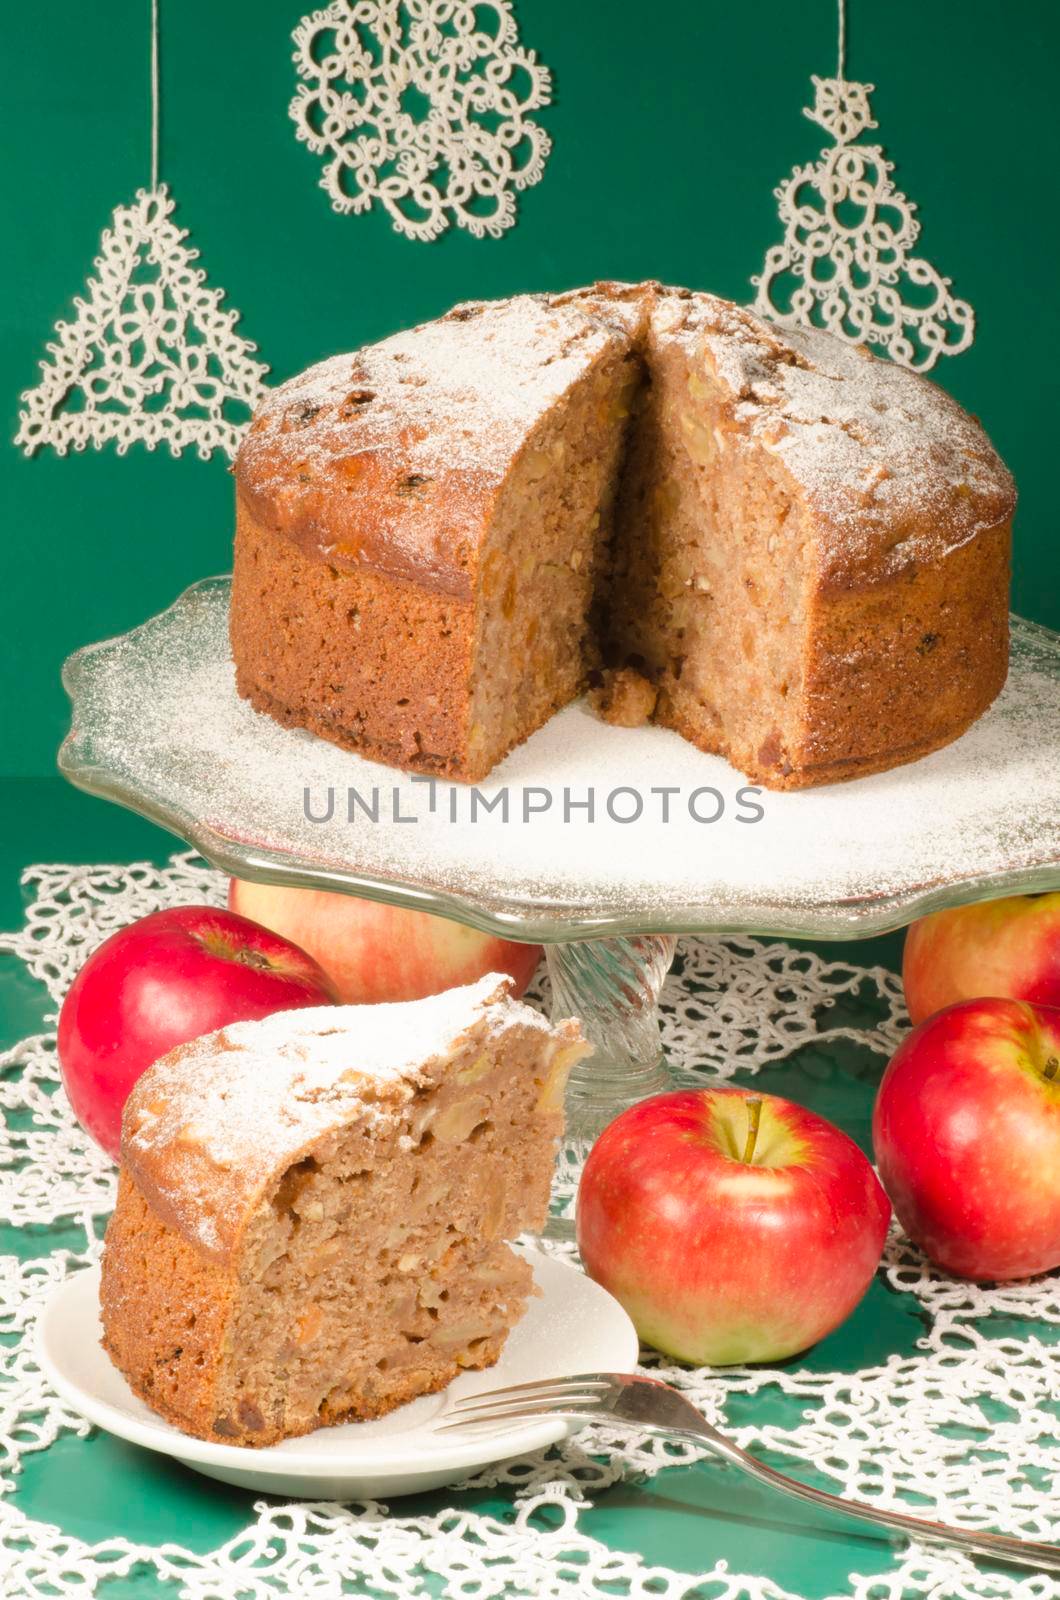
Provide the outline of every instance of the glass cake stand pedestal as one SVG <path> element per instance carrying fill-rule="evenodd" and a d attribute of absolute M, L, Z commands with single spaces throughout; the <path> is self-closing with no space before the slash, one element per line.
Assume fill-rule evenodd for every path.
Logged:
<path fill-rule="evenodd" d="M 578 1015 L 595 1052 L 570 1075 L 566 1143 L 582 1153 L 621 1108 L 671 1083 L 660 1045 L 658 998 L 679 934 L 749 933 L 820 939 L 854 939 L 892 930 L 932 910 L 1001 894 L 1060 887 L 1060 636 L 1018 618 L 1012 620 L 1012 662 L 1006 689 L 985 716 L 953 745 L 907 766 L 843 785 L 779 794 L 751 787 L 731 766 L 659 728 L 617 729 L 595 719 L 582 703 L 570 706 L 513 753 L 477 788 L 398 772 L 258 715 L 236 694 L 227 633 L 229 579 L 213 577 L 191 587 L 169 610 L 122 637 L 84 648 L 68 659 L 63 678 L 72 702 L 72 726 L 59 754 L 60 769 L 74 784 L 139 811 L 193 845 L 216 867 L 240 877 L 350 893 L 443 915 L 500 937 L 546 945 L 554 1016 Z"/>

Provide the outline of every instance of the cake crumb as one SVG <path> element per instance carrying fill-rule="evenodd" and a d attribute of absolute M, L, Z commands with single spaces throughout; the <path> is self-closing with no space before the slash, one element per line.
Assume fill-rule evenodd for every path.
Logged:
<path fill-rule="evenodd" d="M 656 686 L 635 668 L 626 666 L 621 668 L 604 670 L 602 683 L 590 691 L 589 700 L 596 714 L 604 721 L 612 725 L 629 728 L 640 726 L 649 722 L 655 709 L 658 693 Z"/>

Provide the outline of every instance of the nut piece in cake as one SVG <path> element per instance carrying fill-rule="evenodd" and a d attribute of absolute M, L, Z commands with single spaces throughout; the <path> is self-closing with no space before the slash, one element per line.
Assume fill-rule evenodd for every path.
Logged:
<path fill-rule="evenodd" d="M 510 980 L 493 974 L 474 985 L 405 1004 L 315 1009 L 233 1026 L 174 1050 L 143 1075 L 125 1110 L 118 1202 L 105 1239 L 101 1295 L 105 1348 L 137 1394 L 176 1426 L 200 1437 L 260 1446 L 331 1423 L 374 1417 L 445 1385 L 464 1368 L 492 1365 L 532 1291 L 530 1268 L 505 1241 L 544 1224 L 562 1112 L 559 1080 L 588 1048 L 573 1020 L 555 1025 L 509 996 Z"/>

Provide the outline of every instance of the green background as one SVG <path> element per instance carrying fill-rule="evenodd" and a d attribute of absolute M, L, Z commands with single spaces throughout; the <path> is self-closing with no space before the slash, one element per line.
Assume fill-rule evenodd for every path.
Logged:
<path fill-rule="evenodd" d="M 523 39 L 555 72 L 555 103 L 540 115 L 556 144 L 541 184 L 521 197 L 518 226 L 498 242 L 451 232 L 433 246 L 401 239 L 383 214 L 337 217 L 317 184 L 319 161 L 297 142 L 286 111 L 295 83 L 289 35 L 303 7 L 278 0 L 163 0 L 163 172 L 213 286 L 223 287 L 277 381 L 312 361 L 439 312 L 457 299 L 563 286 L 601 277 L 658 277 L 746 299 L 767 247 L 779 237 L 773 190 L 794 164 L 812 160 L 827 138 L 800 113 L 813 97 L 808 75 L 835 72 L 835 14 L 831 1 L 637 6 L 617 0 L 517 0 Z M 173 842 L 139 820 L 47 779 L 67 720 L 59 664 L 79 644 L 126 629 L 229 561 L 231 485 L 223 461 L 133 449 L 24 460 L 12 447 L 20 390 L 30 386 L 57 317 L 70 317 L 111 210 L 148 181 L 147 0 L 59 0 L 22 10 L 0 60 L 4 242 L 0 304 L 0 505 L 5 545 L 0 600 L 1 775 L 21 777 L 0 786 L 0 927 L 19 922 L 18 870 L 26 861 L 164 859 Z M 878 84 L 873 104 L 898 185 L 919 204 L 923 252 L 976 308 L 980 327 L 971 352 L 940 365 L 935 376 L 984 420 L 1021 487 L 1014 602 L 1029 617 L 1060 627 L 1060 555 L 1054 527 L 1057 330 L 1052 294 L 1060 227 L 1041 185 L 1060 169 L 1055 80 L 1060 14 L 1054 5 L 850 0 L 848 75 Z M 611 1544 L 694 1574 L 721 1556 L 809 1597 L 847 1592 L 849 1571 L 882 1575 L 891 1564 L 886 1540 L 837 1520 L 817 1519 L 709 1464 L 617 1486 L 586 1515 L 584 1527 Z M 247 1498 L 96 1433 L 32 1457 L 16 1494 L 39 1515 L 88 1540 L 121 1532 L 208 1548 L 245 1524 Z M 832 1115 L 864 1143 L 880 1059 L 853 1049 L 805 1050 L 755 1081 Z M 920 1326 L 880 1278 L 859 1313 L 808 1358 L 819 1370 L 855 1368 L 892 1350 L 913 1353 Z M 0 967 L 0 1045 L 41 1026 L 46 1005 L 38 986 L 9 960 Z M 898 964 L 895 937 L 849 952 L 857 961 Z M 158 1592 L 146 1573 L 107 1592 L 142 1596 Z M 3 1236 L 0 1249 L 47 1249 L 46 1240 Z M 504 1514 L 504 1499 L 478 1494 L 461 1502 Z M 404 1509 L 438 1509 L 445 1495 Z"/>
<path fill-rule="evenodd" d="M 554 70 L 555 103 L 539 115 L 555 143 L 542 183 L 521 197 L 518 225 L 498 242 L 453 231 L 432 245 L 402 239 L 380 210 L 361 218 L 335 215 L 318 183 L 320 160 L 297 142 L 286 109 L 296 84 L 289 35 L 303 8 L 294 0 L 162 0 L 163 174 L 211 284 L 224 289 L 277 381 L 316 359 L 440 312 L 457 299 L 568 285 L 598 277 L 660 277 L 746 300 L 767 246 L 780 237 L 773 189 L 795 163 L 812 160 L 828 139 L 800 110 L 813 99 L 808 75 L 835 73 L 835 12 L 830 2 L 719 4 L 682 0 L 655 7 L 618 0 L 518 0 L 522 39 Z M 1060 228 L 1040 186 L 1060 169 L 1055 80 L 1060 13 L 1052 3 L 850 1 L 848 75 L 878 84 L 873 106 L 898 184 L 919 206 L 922 251 L 976 308 L 980 329 L 969 353 L 939 363 L 937 378 L 983 419 L 1021 485 L 1014 604 L 1031 618 L 1060 626 L 1060 551 L 1055 528 L 1057 320 L 1052 297 Z M 129 627 L 171 601 L 191 580 L 229 566 L 231 487 L 223 462 L 133 448 L 27 460 L 0 441 L 0 504 L 5 543 L 0 602 L 0 693 L 5 714 L 0 773 L 49 773 L 67 719 L 58 668 L 70 649 Z M 35 383 L 45 342 L 82 287 L 110 212 L 148 181 L 148 0 L 61 1 L 22 9 L 0 64 L 5 281 L 0 299 L 0 440 L 15 434 L 19 392 Z"/>

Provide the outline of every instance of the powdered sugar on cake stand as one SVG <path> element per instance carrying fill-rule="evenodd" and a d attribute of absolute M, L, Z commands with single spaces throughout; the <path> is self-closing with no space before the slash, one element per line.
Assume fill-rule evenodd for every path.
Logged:
<path fill-rule="evenodd" d="M 211 862 L 241 875 L 360 892 L 447 914 L 514 937 L 552 943 L 553 981 L 578 1008 L 598 1046 L 594 1083 L 602 1083 L 600 1058 L 637 1065 L 639 1093 L 662 1086 L 652 1008 L 677 933 L 740 930 L 811 937 L 859 937 L 895 927 L 941 905 L 1060 883 L 1060 639 L 1017 618 L 1009 682 L 995 706 L 955 744 L 907 766 L 840 785 L 780 794 L 757 789 L 722 759 L 705 755 L 666 729 L 619 729 L 597 720 L 582 702 L 569 707 L 505 760 L 479 788 L 413 777 L 372 762 L 255 712 L 236 695 L 227 637 L 228 580 L 210 579 L 193 587 L 167 612 L 121 638 L 80 651 L 64 675 L 75 709 L 59 764 L 73 782 L 142 811 L 196 845 Z M 614 1077 L 606 1109 L 615 1110 Z M 564 942 L 590 938 L 592 949 Z"/>
<path fill-rule="evenodd" d="M 705 755 L 668 730 L 606 726 L 582 702 L 569 707 L 512 754 L 478 788 L 408 776 L 257 714 L 236 695 L 227 639 L 227 583 L 209 579 L 135 632 L 72 657 L 66 676 L 75 712 L 60 764 L 72 781 L 145 811 L 200 847 L 208 858 L 245 874 L 376 891 L 429 909 L 434 896 L 440 909 L 524 938 L 558 939 L 611 932 L 742 930 L 851 938 L 903 924 L 936 898 L 975 897 L 997 885 L 1052 882 L 1060 863 L 1060 788 L 1055 775 L 1060 736 L 1060 642 L 1044 630 L 1017 622 L 1010 682 L 994 707 L 956 743 L 911 765 L 842 785 L 785 793 L 754 789 L 725 760 Z"/>

